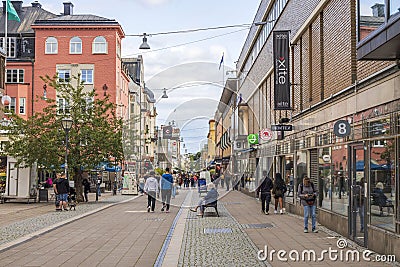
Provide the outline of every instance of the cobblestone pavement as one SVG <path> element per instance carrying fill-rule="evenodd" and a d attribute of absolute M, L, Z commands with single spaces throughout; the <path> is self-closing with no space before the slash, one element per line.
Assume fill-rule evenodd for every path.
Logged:
<path fill-rule="evenodd" d="M 244 231 L 242 226 L 234 219 L 225 207 L 223 202 L 219 201 L 218 210 L 220 217 L 217 217 L 212 208 L 207 208 L 203 219 L 195 213 L 190 211 L 184 211 L 181 216 L 185 216 L 186 221 L 186 225 L 183 237 L 178 266 L 266 266 L 266 263 L 257 260 L 257 248 Z M 191 206 L 196 206 L 199 198 L 197 193 L 192 192 L 192 197 L 190 197 L 191 202 Z"/>
<path fill-rule="evenodd" d="M 0 250 L 4 248 L 6 243 L 8 243 L 22 237 L 30 237 L 29 235 L 60 223 L 64 224 L 74 220 L 80 218 L 90 212 L 94 212 L 107 206 L 113 205 L 122 201 L 132 199 L 132 196 L 126 195 L 121 195 L 109 196 L 107 195 L 97 202 L 93 202 L 81 203 L 77 205 L 76 210 L 56 212 L 53 203 L 33 204 L 11 203 L 2 204 L 1 208 L 7 209 L 7 205 L 16 207 L 16 205 L 25 205 L 24 207 L 20 207 L 20 213 L 30 210 L 34 210 L 35 211 L 28 214 L 19 215 L 14 214 L 8 217 L 14 218 L 11 223 L 6 224 L 0 228 Z M 23 218 L 24 215 L 26 218 L 19 220 L 14 219 Z M 6 214 L 7 212 L 4 211 L 1 213 Z M 39 214 L 35 214 L 36 211 Z M 6 216 L 2 218 L 6 219 Z"/>

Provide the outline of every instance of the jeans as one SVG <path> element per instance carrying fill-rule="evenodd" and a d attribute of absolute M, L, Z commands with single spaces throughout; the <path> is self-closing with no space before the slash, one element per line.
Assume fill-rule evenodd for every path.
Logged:
<path fill-rule="evenodd" d="M 173 185 L 172 188 L 172 198 L 175 198 L 176 194 L 176 185 Z"/>
<path fill-rule="evenodd" d="M 269 210 L 269 204 L 271 200 L 271 193 L 261 193 L 260 200 L 261 198 L 262 211 L 264 212 L 268 212 Z"/>
<path fill-rule="evenodd" d="M 101 190 L 100 186 L 97 186 L 97 190 L 98 196 L 101 196 Z"/>
<path fill-rule="evenodd" d="M 156 194 L 156 192 L 154 191 L 149 191 L 147 192 L 148 196 L 148 207 L 151 207 L 151 211 L 154 211 L 155 209 L 155 204 L 156 198 L 155 200 Z"/>
<path fill-rule="evenodd" d="M 302 207 L 304 207 L 304 229 L 308 229 L 308 218 L 311 212 L 312 224 L 312 230 L 315 230 L 316 228 L 316 205 L 309 206 L 307 205 Z"/>
<path fill-rule="evenodd" d="M 162 188 L 161 193 L 163 208 L 165 207 L 167 212 L 168 211 L 169 211 L 171 195 L 171 191 L 173 190 L 170 189 L 163 189 Z"/>

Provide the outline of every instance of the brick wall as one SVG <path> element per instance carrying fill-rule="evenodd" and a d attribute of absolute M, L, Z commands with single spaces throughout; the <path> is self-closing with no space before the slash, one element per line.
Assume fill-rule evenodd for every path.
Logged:
<path fill-rule="evenodd" d="M 324 95 L 327 97 L 338 92 L 352 84 L 351 75 L 351 22 L 350 1 L 333 0 L 328 4 L 324 10 L 323 24 L 324 37 L 323 41 L 324 49 L 324 82 L 325 91 Z"/>
<path fill-rule="evenodd" d="M 119 38 L 116 33 L 116 29 L 95 29 L 91 28 L 85 29 L 73 29 L 45 28 L 41 29 L 35 29 L 36 34 L 35 51 L 35 86 L 34 95 L 43 96 L 43 82 L 40 77 L 47 75 L 52 76 L 56 74 L 56 64 L 94 64 L 94 85 L 100 97 L 103 96 L 102 84 L 107 84 L 108 88 L 107 93 L 110 95 L 112 103 L 116 101 L 117 88 L 118 80 L 121 75 L 116 73 L 120 67 L 119 60 L 116 55 L 116 45 Z M 98 36 L 104 36 L 108 44 L 108 54 L 92 54 L 92 45 L 93 39 Z M 56 37 L 58 41 L 58 54 L 45 54 L 45 40 L 51 36 Z M 70 39 L 75 36 L 81 37 L 82 43 L 82 54 L 69 54 L 69 47 Z M 56 95 L 54 90 L 48 86 L 47 89 L 47 97 L 54 99 Z M 34 107 L 35 111 L 42 110 L 46 104 L 45 101 L 40 101 Z"/>

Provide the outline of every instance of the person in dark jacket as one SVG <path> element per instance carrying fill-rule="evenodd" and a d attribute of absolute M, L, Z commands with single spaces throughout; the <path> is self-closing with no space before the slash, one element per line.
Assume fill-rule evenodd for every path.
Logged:
<path fill-rule="evenodd" d="M 83 179 L 82 184 L 84 188 L 84 196 L 85 202 L 88 202 L 88 194 L 90 191 L 90 184 L 88 180 L 89 179 L 84 178 L 86 179 Z"/>
<path fill-rule="evenodd" d="M 57 196 L 57 200 L 59 201 L 59 206 L 56 207 L 56 211 L 62 211 L 62 207 L 65 211 L 68 211 L 67 205 L 68 197 L 69 191 L 70 193 L 69 183 L 64 172 L 63 173 L 59 173 L 58 172 L 56 181 L 53 184 L 54 191 Z"/>
<path fill-rule="evenodd" d="M 198 208 L 200 208 L 200 212 L 198 215 L 198 216 L 202 216 L 204 212 L 204 205 L 210 204 L 211 203 L 217 201 L 218 197 L 218 193 L 215 187 L 214 183 L 211 183 L 207 185 L 208 190 L 207 194 L 204 198 L 199 200 L 198 205 L 194 208 L 190 209 L 191 211 L 196 212 L 197 212 Z"/>
<path fill-rule="evenodd" d="M 263 171 L 263 175 L 264 179 L 261 184 L 260 184 L 256 190 L 256 193 L 257 197 L 260 193 L 261 205 L 262 209 L 262 213 L 266 214 L 267 216 L 269 213 L 269 204 L 271 200 L 271 191 L 273 187 L 273 185 L 272 181 L 267 175 L 267 171 Z"/>

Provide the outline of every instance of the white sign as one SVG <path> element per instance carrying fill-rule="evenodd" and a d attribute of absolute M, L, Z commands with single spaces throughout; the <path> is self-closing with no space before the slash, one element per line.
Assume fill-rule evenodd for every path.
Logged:
<path fill-rule="evenodd" d="M 269 129 L 265 128 L 266 129 L 262 129 L 260 132 L 260 138 L 265 141 L 267 141 L 271 140 L 273 136 L 273 132 Z"/>

